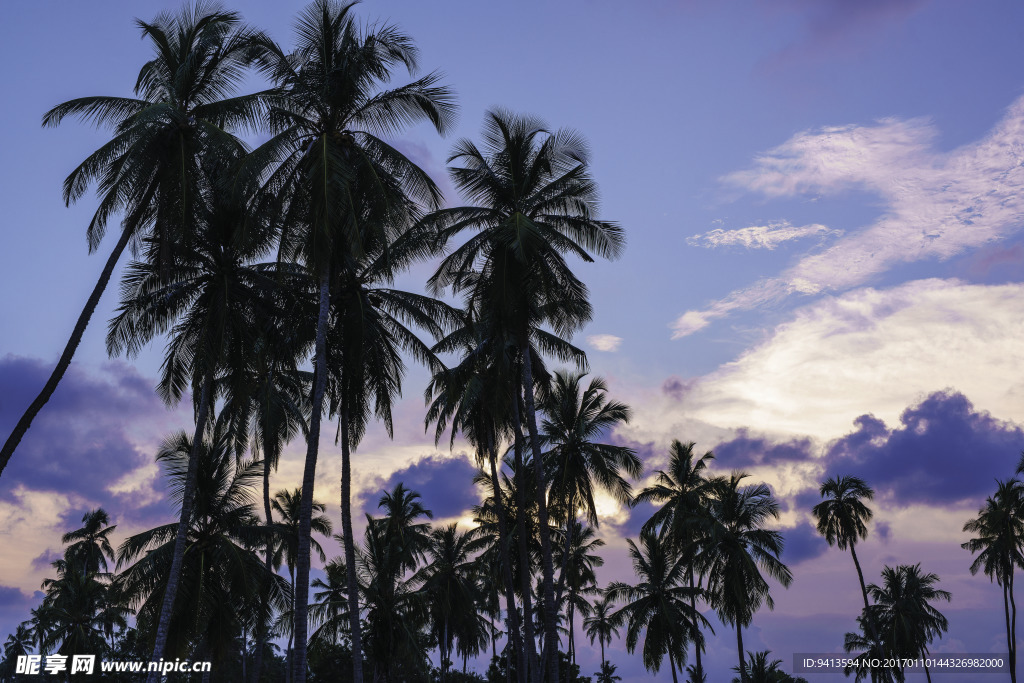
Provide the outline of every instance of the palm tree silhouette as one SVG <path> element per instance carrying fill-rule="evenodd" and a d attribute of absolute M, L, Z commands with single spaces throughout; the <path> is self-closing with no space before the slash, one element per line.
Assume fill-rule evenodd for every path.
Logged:
<path fill-rule="evenodd" d="M 962 530 L 976 535 L 960 546 L 976 555 L 970 567 L 971 575 L 976 574 L 980 570 L 1001 586 L 1003 592 L 1010 676 L 1012 682 L 1016 683 L 1016 609 L 1013 591 L 1015 568 L 1024 567 L 1024 556 L 1021 549 L 1024 538 L 1024 515 L 1021 510 L 1024 505 L 1024 486 L 1016 479 L 997 482 L 998 487 L 995 494 L 987 498 L 977 517 L 966 522 Z"/>
<path fill-rule="evenodd" d="M 621 623 L 614 617 L 615 611 L 614 603 L 606 595 L 593 604 L 593 610 L 583 623 L 584 629 L 592 644 L 596 639 L 599 643 L 601 652 L 602 672 L 604 667 L 608 663 L 605 657 L 605 645 L 610 643 L 613 637 L 619 637 L 618 627 Z"/>
<path fill-rule="evenodd" d="M 613 616 L 613 620 L 627 620 L 626 648 L 631 654 L 638 645 L 641 631 L 644 630 L 643 660 L 645 668 L 656 673 L 660 670 L 664 657 L 668 656 L 673 682 L 678 683 L 677 665 L 682 666 L 686 658 L 686 642 L 690 640 L 702 641 L 701 626 L 711 627 L 706 619 L 690 605 L 690 597 L 702 591 L 682 585 L 685 578 L 686 564 L 664 535 L 650 529 L 641 531 L 638 545 L 628 538 L 628 542 L 634 570 L 639 583 L 633 586 L 620 582 L 611 583 L 606 590 L 608 600 L 621 600 L 626 602 Z"/>
<path fill-rule="evenodd" d="M 116 530 L 116 525 L 111 526 L 106 512 L 101 507 L 87 513 L 82 517 L 83 527 L 67 533 L 62 536 L 62 543 L 71 544 L 65 551 L 70 563 L 80 566 L 83 572 L 90 573 L 106 572 L 108 568 L 107 559 L 114 562 L 114 551 L 109 540 L 109 534 Z"/>
<path fill-rule="evenodd" d="M 86 231 L 90 253 L 100 246 L 110 216 L 122 215 L 121 235 L 80 315 L 55 369 L 0 449 L 0 475 L 34 419 L 52 395 L 68 367 L 116 265 L 128 244 L 150 238 L 158 242 L 159 263 L 164 272 L 171 266 L 173 244 L 192 240 L 203 187 L 211 185 L 210 159 L 237 157 L 244 149 L 234 133 L 258 122 L 260 94 L 228 97 L 245 77 L 245 69 L 255 55 L 257 33 L 241 25 L 240 14 L 196 4 L 174 16 L 162 14 L 153 22 L 135 21 L 144 36 L 153 44 L 154 57 L 141 68 L 135 88 L 135 98 L 100 96 L 79 98 L 57 105 L 43 116 L 43 126 L 56 126 L 68 116 L 77 116 L 92 124 L 113 129 L 114 137 L 84 160 L 64 181 L 64 201 L 69 205 L 77 200 L 95 183 L 101 201 Z"/>
<path fill-rule="evenodd" d="M 766 484 L 760 484 L 740 487 L 742 480 L 748 477 L 747 473 L 735 472 L 719 485 L 712 506 L 714 518 L 700 561 L 708 580 L 708 592 L 712 597 L 712 603 L 723 623 L 736 626 L 740 680 L 746 683 L 742 637 L 742 627 L 749 625 L 755 613 L 765 604 L 771 610 L 774 606 L 769 586 L 761 571 L 787 588 L 792 581 L 792 573 L 780 559 L 784 543 L 782 535 L 777 531 L 764 528 L 766 521 L 779 517 L 779 507 Z"/>

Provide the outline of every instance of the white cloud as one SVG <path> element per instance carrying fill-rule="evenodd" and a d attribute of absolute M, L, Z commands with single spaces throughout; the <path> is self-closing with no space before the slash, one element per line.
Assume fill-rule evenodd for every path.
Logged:
<path fill-rule="evenodd" d="M 910 282 L 891 289 L 864 288 L 824 298 L 797 310 L 789 321 L 776 327 L 765 341 L 719 369 L 692 382 L 689 390 L 678 398 L 666 395 L 636 395 L 635 420 L 620 433 L 632 439 L 667 445 L 671 438 L 699 439 L 741 427 L 778 435 L 809 435 L 823 442 L 851 431 L 853 418 L 870 412 L 892 425 L 903 410 L 927 394 L 950 386 L 964 393 L 979 410 L 989 410 L 1001 418 L 1024 422 L 1024 283 L 990 286 L 967 284 L 957 280 L 928 279 Z"/>
<path fill-rule="evenodd" d="M 614 352 L 618 350 L 622 342 L 622 338 L 609 334 L 590 335 L 586 339 L 589 344 L 598 351 L 607 352 Z"/>
<path fill-rule="evenodd" d="M 787 221 L 780 221 L 761 225 L 732 230 L 714 229 L 706 233 L 695 235 L 686 240 L 689 245 L 711 248 L 725 246 L 742 246 L 748 249 L 765 249 L 772 250 L 783 242 L 814 236 L 822 236 L 832 234 L 841 234 L 840 230 L 831 230 L 822 224 L 812 224 L 801 226 L 794 226 Z"/>
<path fill-rule="evenodd" d="M 876 221 L 846 235 L 824 251 L 806 256 L 778 277 L 768 278 L 712 304 L 706 311 L 688 311 L 673 324 L 674 339 L 701 329 L 685 322 L 703 314 L 719 317 L 732 310 L 752 308 L 793 293 L 841 291 L 860 285 L 900 263 L 944 259 L 1008 237 L 1024 228 L 1024 101 L 1022 97 L 1010 106 L 1002 121 L 981 140 L 944 154 L 931 147 L 937 131 L 926 119 L 885 119 L 872 126 L 846 126 L 801 133 L 756 160 L 753 168 L 726 176 L 725 181 L 771 198 L 836 194 L 853 188 L 875 193 L 884 201 L 884 212 Z"/>

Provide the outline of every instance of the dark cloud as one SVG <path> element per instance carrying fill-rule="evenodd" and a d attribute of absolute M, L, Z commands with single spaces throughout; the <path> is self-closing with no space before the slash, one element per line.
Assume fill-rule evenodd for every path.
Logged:
<path fill-rule="evenodd" d="M 880 521 L 875 524 L 874 529 L 875 533 L 882 541 L 887 543 L 890 540 L 892 532 L 890 523 L 882 521 Z"/>
<path fill-rule="evenodd" d="M 676 376 L 670 376 L 661 384 L 661 391 L 679 402 L 691 389 L 693 385 L 693 381 L 684 380 Z"/>
<path fill-rule="evenodd" d="M 0 496 L 8 493 L 20 484 L 32 489 L 74 493 L 96 501 L 108 498 L 106 487 L 128 472 L 148 462 L 153 455 L 140 453 L 127 434 L 135 424 L 157 416 L 165 417 L 167 412 L 154 393 L 152 383 L 139 376 L 133 368 L 120 362 L 104 365 L 102 374 L 93 376 L 73 365 L 22 441 L 4 474 L 0 489 Z M 51 370 L 51 366 L 38 360 L 8 355 L 0 360 L 0 434 L 9 434 L 23 411 L 43 385 Z"/>
<path fill-rule="evenodd" d="M 31 596 L 27 596 L 19 589 L 15 587 L 0 585 L 0 609 L 6 609 L 12 607 L 21 607 L 31 603 Z"/>
<path fill-rule="evenodd" d="M 718 467 L 741 468 L 762 465 L 777 465 L 786 462 L 796 462 L 809 460 L 813 457 L 811 452 L 812 444 L 809 438 L 797 439 L 782 443 L 774 443 L 764 438 L 752 437 L 746 429 L 741 428 L 737 431 L 738 437 L 720 444 L 713 449 L 716 457 L 715 462 Z"/>
<path fill-rule="evenodd" d="M 853 475 L 861 477 L 882 494 L 889 495 L 900 504 L 917 503 L 944 504 L 982 498 L 993 490 L 995 479 L 1011 476 L 1019 454 L 1024 446 L 1024 431 L 1018 425 L 998 420 L 985 411 L 977 411 L 963 394 L 951 391 L 933 393 L 920 403 L 905 410 L 900 418 L 900 426 L 891 430 L 876 418 L 867 414 L 856 419 L 854 431 L 830 445 L 826 457 L 826 476 Z"/>
<path fill-rule="evenodd" d="M 421 494 L 422 504 L 438 518 L 457 516 L 479 503 L 479 497 L 472 480 L 478 470 L 465 454 L 454 457 L 445 458 L 434 455 L 426 456 L 407 467 L 393 473 L 386 479 L 379 480 L 378 485 L 365 493 L 364 506 L 367 512 L 375 514 L 377 502 L 383 491 L 392 489 L 399 483 L 403 483 L 405 487 Z"/>
<path fill-rule="evenodd" d="M 825 553 L 829 547 L 826 541 L 818 532 L 814 525 L 809 522 L 804 522 L 794 527 L 781 529 L 784 539 L 784 551 L 782 555 L 782 560 L 791 567 L 806 560 L 815 558 Z"/>
<path fill-rule="evenodd" d="M 63 557 L 63 554 L 59 551 L 48 548 L 39 555 L 31 560 L 31 564 L 32 568 L 37 571 L 44 571 L 48 570 L 53 562 Z"/>
<path fill-rule="evenodd" d="M 625 522 L 618 526 L 619 531 L 623 537 L 632 538 L 638 538 L 642 527 L 661 506 L 646 502 L 640 504 L 629 510 L 629 517 Z"/>

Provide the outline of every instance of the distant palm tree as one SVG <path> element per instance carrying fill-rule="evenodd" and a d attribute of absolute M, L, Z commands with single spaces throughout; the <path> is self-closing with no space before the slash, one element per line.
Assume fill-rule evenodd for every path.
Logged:
<path fill-rule="evenodd" d="M 610 583 L 606 591 L 608 600 L 622 600 L 626 603 L 612 616 L 615 621 L 627 621 L 626 648 L 631 654 L 635 649 L 644 630 L 643 660 L 645 668 L 657 674 L 664 659 L 668 655 L 673 682 L 678 683 L 677 666 L 685 665 L 687 641 L 703 639 L 700 626 L 711 627 L 706 619 L 690 605 L 690 597 L 701 590 L 684 586 L 686 566 L 681 557 L 673 549 L 663 534 L 648 529 L 641 532 L 639 539 L 640 545 L 628 540 L 634 571 L 639 583 L 634 586 L 619 582 Z"/>
<path fill-rule="evenodd" d="M 544 481 L 542 452 L 536 415 L 532 344 L 543 347 L 550 335 L 541 328 L 549 325 L 557 335 L 565 336 L 580 328 L 592 315 L 585 285 L 574 275 L 565 258 L 568 253 L 591 262 L 590 250 L 603 257 L 616 257 L 624 243 L 618 225 L 597 219 L 597 187 L 587 172 L 587 148 L 578 134 L 572 131 L 548 132 L 539 120 L 494 109 L 485 115 L 483 151 L 468 139 L 457 142 L 448 162 L 462 162 L 462 166 L 448 169 L 457 189 L 475 205 L 445 209 L 432 215 L 432 222 L 440 227 L 444 242 L 466 229 L 480 232 L 447 256 L 429 282 L 435 294 L 449 287 L 467 296 L 470 308 L 492 318 L 494 327 L 513 340 L 518 350 L 525 421 L 539 483 Z M 545 641 L 557 643 L 557 623 L 551 547 L 544 485 L 537 490 L 541 535 Z M 559 681 L 558 662 L 552 647 L 545 667 L 551 683 Z"/>
<path fill-rule="evenodd" d="M 748 683 L 743 665 L 744 659 L 742 632 L 763 604 L 771 609 L 775 606 L 762 571 L 787 588 L 792 581 L 792 573 L 780 559 L 784 543 L 781 532 L 764 528 L 766 522 L 779 517 L 779 507 L 766 484 L 741 487 L 741 483 L 749 474 L 735 472 L 719 486 L 713 504 L 714 522 L 708 536 L 701 563 L 708 580 L 708 591 L 712 598 L 712 604 L 723 622 L 736 627 L 741 682 Z"/>
<path fill-rule="evenodd" d="M 576 520 L 570 520 L 565 534 L 573 539 L 567 548 L 563 546 L 556 554 L 556 559 L 564 569 L 560 577 L 559 594 L 559 607 L 565 604 L 568 639 L 568 654 L 570 664 L 576 665 L 575 630 L 575 616 L 577 612 L 582 616 L 587 617 L 593 609 L 586 596 L 599 593 L 596 583 L 596 568 L 603 566 L 604 560 L 597 552 L 606 543 L 597 537 L 594 527 L 585 526 Z"/>
<path fill-rule="evenodd" d="M 684 443 L 674 439 L 669 450 L 669 462 L 666 470 L 659 470 L 654 483 L 641 490 L 634 499 L 633 506 L 646 502 L 662 505 L 645 523 L 643 527 L 655 529 L 664 528 L 670 540 L 682 555 L 687 565 L 687 583 L 693 589 L 698 585 L 695 575 L 695 559 L 712 523 L 711 502 L 720 483 L 719 479 L 708 476 L 708 466 L 715 456 L 710 450 L 698 458 L 694 452 L 695 442 Z M 695 675 L 698 679 L 703 676 L 701 644 L 695 640 Z M 696 610 L 696 591 L 691 596 L 691 607 Z"/>
<path fill-rule="evenodd" d="M 310 585 L 319 592 L 314 592 L 314 601 L 310 607 L 310 613 L 313 623 L 319 624 L 310 639 L 310 648 L 323 647 L 338 643 L 344 635 L 348 633 L 349 617 L 349 606 L 347 590 L 347 569 L 340 558 L 334 558 L 324 566 L 326 580 L 314 579 Z"/>
<path fill-rule="evenodd" d="M 622 680 L 621 676 L 616 675 L 616 666 L 606 661 L 602 661 L 601 670 L 594 674 L 596 683 L 616 683 Z"/>
<path fill-rule="evenodd" d="M 101 201 L 86 231 L 90 253 L 98 247 L 110 216 L 123 216 L 120 237 L 82 311 L 58 363 L 38 396 L 25 412 L 0 450 L 0 475 L 35 417 L 48 401 L 69 366 L 92 315 L 126 246 L 148 237 L 157 241 L 162 269 L 170 267 L 174 243 L 191 241 L 204 187 L 210 185 L 210 159 L 238 157 L 244 146 L 232 133 L 255 124 L 260 114 L 259 95 L 228 97 L 243 80 L 245 68 L 254 55 L 256 33 L 243 26 L 239 14 L 197 3 L 174 16 L 163 14 L 152 22 L 135 21 L 144 36 L 151 41 L 155 56 L 140 69 L 134 98 L 97 96 L 74 99 L 54 107 L 44 115 L 43 126 L 57 126 L 66 116 L 78 116 L 88 122 L 114 129 L 114 137 L 84 160 L 64 181 L 64 200 L 70 206 L 95 182 Z"/>
<path fill-rule="evenodd" d="M 880 627 L 882 638 L 891 648 L 892 654 L 897 658 L 926 658 L 929 644 L 948 630 L 948 621 L 931 603 L 940 600 L 950 602 L 951 594 L 947 591 L 936 588 L 939 578 L 935 573 L 921 574 L 920 564 L 912 565 L 901 565 L 895 568 L 885 566 L 882 572 L 883 586 L 872 584 L 867 587 L 875 604 L 872 610 Z M 930 673 L 925 665 L 926 678 L 931 682 Z"/>
<path fill-rule="evenodd" d="M 14 632 L 9 635 L 4 645 L 4 655 L 3 660 L 0 664 L 0 681 L 14 683 L 18 658 L 29 654 L 33 646 L 33 639 L 30 627 L 25 622 L 17 626 Z"/>
<path fill-rule="evenodd" d="M 996 493 L 987 498 L 977 517 L 965 523 L 963 530 L 976 535 L 960 546 L 977 555 L 970 567 L 971 575 L 976 574 L 980 570 L 1001 586 L 1003 592 L 1005 619 L 1011 681 L 1016 683 L 1016 609 L 1013 590 L 1015 569 L 1024 566 L 1024 555 L 1021 550 L 1024 543 L 1024 485 L 1015 479 L 999 481 Z"/>
<path fill-rule="evenodd" d="M 732 668 L 736 672 L 746 676 L 746 680 L 752 683 L 807 683 L 806 679 L 794 677 L 784 672 L 781 668 L 782 660 L 778 659 L 768 660 L 771 652 L 767 651 L 748 652 L 749 658 L 740 665 L 745 669 L 740 672 L 740 666 Z M 732 678 L 733 683 L 739 683 L 741 678 Z"/>
<path fill-rule="evenodd" d="M 389 91 L 381 88 L 398 66 L 414 72 L 418 58 L 412 41 L 392 26 L 384 24 L 361 28 L 353 18 L 352 4 L 341 5 L 329 0 L 317 0 L 299 16 L 296 47 L 290 54 L 268 42 L 265 70 L 280 90 L 271 107 L 269 120 L 274 137 L 254 153 L 254 167 L 260 169 L 282 159 L 268 179 L 270 194 L 280 198 L 279 213 L 288 230 L 282 237 L 282 252 L 299 257 L 317 283 L 318 301 L 311 419 L 302 487 L 305 494 L 302 508 L 301 539 L 297 568 L 295 629 L 297 646 L 294 682 L 304 683 L 306 676 L 306 620 L 309 574 L 308 530 L 325 390 L 327 386 L 327 336 L 334 276 L 362 252 L 362 245 L 372 237 L 366 230 L 384 231 L 386 244 L 392 242 L 394 228 L 404 221 L 412 199 L 436 208 L 441 195 L 428 175 L 378 136 L 395 134 L 409 124 L 426 119 L 441 133 L 449 126 L 454 110 L 450 92 L 439 84 L 435 73 Z M 342 525 L 351 604 L 359 603 L 347 478 L 343 476 Z M 353 608 L 351 630 L 354 653 L 360 650 L 359 611 Z M 354 683 L 363 683 L 361 657 L 353 657 Z"/>
<path fill-rule="evenodd" d="M 824 500 L 813 507 L 812 512 L 817 521 L 817 529 L 830 546 L 837 545 L 842 551 L 849 547 L 858 575 L 869 629 L 878 629 L 871 620 L 867 590 L 862 570 L 855 549 L 856 541 L 867 537 L 867 524 L 873 516 L 872 510 L 865 504 L 864 500 L 873 500 L 874 490 L 858 477 L 848 475 L 826 479 L 820 486 L 820 495 Z"/>
<path fill-rule="evenodd" d="M 82 517 L 83 527 L 63 535 L 62 543 L 70 545 L 65 552 L 71 562 L 78 565 L 84 573 L 97 573 L 101 571 L 106 572 L 108 568 L 107 559 L 114 562 L 114 551 L 109 541 L 109 534 L 113 532 L 116 527 L 109 524 L 109 517 L 101 507 L 87 513 Z"/>
<path fill-rule="evenodd" d="M 593 604 L 593 611 L 583 622 L 584 629 L 592 644 L 596 639 L 599 643 L 601 652 L 602 670 L 607 661 L 605 655 L 605 645 L 610 643 L 613 637 L 619 637 L 618 627 L 620 623 L 615 617 L 615 605 L 606 595 Z"/>
<path fill-rule="evenodd" d="M 857 620 L 859 632 L 846 632 L 844 640 L 844 648 L 845 652 L 855 655 L 856 664 L 850 664 L 843 669 L 846 676 L 854 675 L 855 681 L 859 683 L 870 676 L 873 683 L 903 683 L 902 672 L 897 668 L 876 666 L 877 661 L 892 661 L 891 654 L 891 649 L 880 637 L 873 635 L 874 631 L 866 626 L 867 614 L 862 614 Z"/>

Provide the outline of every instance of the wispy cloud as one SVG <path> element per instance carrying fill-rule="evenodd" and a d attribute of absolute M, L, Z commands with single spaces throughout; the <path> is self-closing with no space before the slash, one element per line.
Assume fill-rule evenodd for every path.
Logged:
<path fill-rule="evenodd" d="M 619 337 L 609 334 L 599 334 L 589 336 L 585 339 L 596 350 L 604 352 L 614 352 L 618 350 L 623 340 Z"/>
<path fill-rule="evenodd" d="M 687 243 L 693 246 L 712 248 L 726 246 L 740 246 L 750 249 L 774 249 L 783 242 L 815 236 L 834 235 L 842 234 L 841 230 L 833 230 L 821 224 L 812 224 L 801 226 L 794 226 L 786 220 L 759 226 L 753 226 L 732 230 L 714 229 L 706 233 L 695 235 L 687 239 Z"/>
<path fill-rule="evenodd" d="M 899 264 L 928 260 L 943 260 L 1003 239 L 1024 229 L 1024 120 L 1024 97 L 1012 104 L 1003 120 L 981 140 L 944 154 L 931 147 L 937 131 L 929 121 L 887 119 L 871 126 L 843 126 L 799 134 L 757 159 L 753 168 L 726 176 L 725 181 L 770 198 L 831 195 L 854 188 L 875 193 L 883 199 L 885 211 L 876 221 L 851 232 L 823 251 L 808 255 L 777 277 L 765 278 L 698 311 L 687 311 L 672 324 L 673 338 L 687 336 L 735 310 L 750 309 L 797 293 L 810 294 L 844 290 L 860 285 Z"/>

